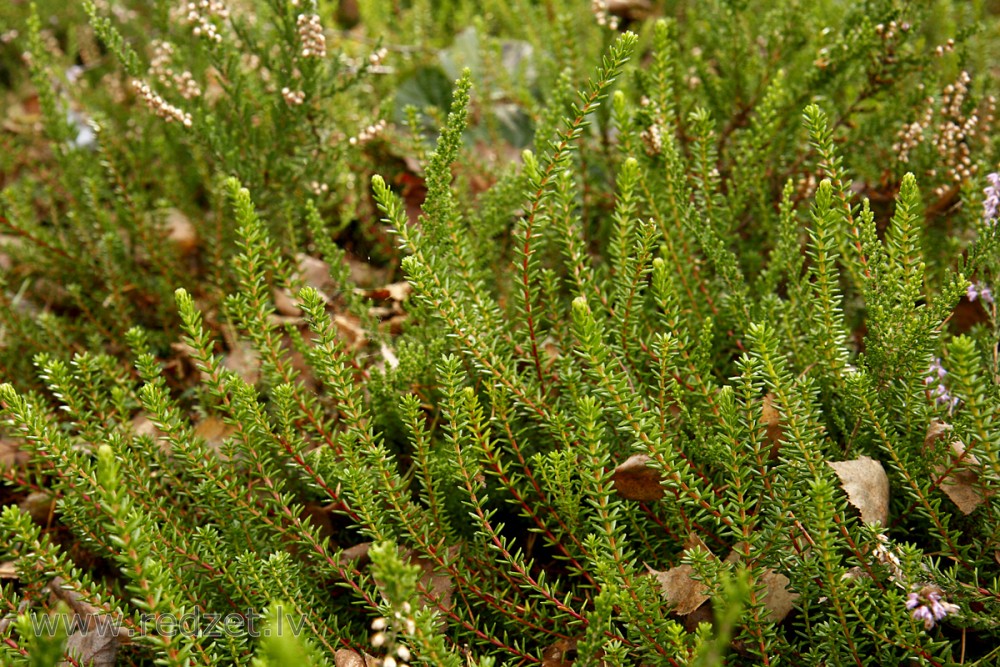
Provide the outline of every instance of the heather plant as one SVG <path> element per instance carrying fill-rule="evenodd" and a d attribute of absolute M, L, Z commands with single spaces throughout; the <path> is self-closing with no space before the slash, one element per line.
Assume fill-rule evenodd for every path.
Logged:
<path fill-rule="evenodd" d="M 328 3 L 195 1 L 190 3 L 87 3 L 82 10 L 13 5 L 3 10 L 4 64 L 11 97 L 4 177 L 3 429 L 0 657 L 12 664 L 474 665 L 756 665 L 995 664 L 998 631 L 1000 332 L 993 292 L 998 261 L 1000 186 L 993 128 L 997 20 L 978 5 L 904 2 L 757 3 L 357 2 L 357 26 L 334 29 Z M 30 120 L 24 89 L 37 96 L 37 124 Z M 62 52 L 83 61 L 72 76 Z"/>

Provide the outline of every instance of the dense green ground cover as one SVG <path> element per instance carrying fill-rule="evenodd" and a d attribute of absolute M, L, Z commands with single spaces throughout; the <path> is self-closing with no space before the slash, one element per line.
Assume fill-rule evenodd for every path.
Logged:
<path fill-rule="evenodd" d="M 0 501 L 0 659 L 9 664 L 226 664 L 445 665 L 997 665 L 1000 551 L 1000 332 L 992 290 L 1000 268 L 995 103 L 1000 26 L 990 2 L 787 2 L 310 0 L 44 1 L 0 5 L 0 381 Z"/>

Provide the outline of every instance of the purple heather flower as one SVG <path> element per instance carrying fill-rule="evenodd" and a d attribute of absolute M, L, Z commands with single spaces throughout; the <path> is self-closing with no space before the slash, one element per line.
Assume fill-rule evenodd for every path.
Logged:
<path fill-rule="evenodd" d="M 998 212 L 1000 208 L 1000 173 L 995 172 L 988 175 L 989 186 L 983 191 L 986 196 L 983 204 L 984 208 L 984 218 L 989 224 L 993 224 L 996 220 Z"/>
<path fill-rule="evenodd" d="M 928 375 L 924 378 L 924 384 L 929 387 L 936 384 L 931 392 L 935 399 L 937 405 L 948 404 L 952 407 L 958 402 L 958 398 L 951 396 L 944 382 L 947 372 L 941 364 L 940 358 L 935 358 L 931 363 L 928 371 Z"/>
<path fill-rule="evenodd" d="M 974 301 L 978 298 L 981 298 L 984 303 L 991 304 L 994 302 L 990 287 L 983 285 L 978 285 L 975 283 L 971 283 L 967 289 L 967 296 L 970 301 Z"/>
<path fill-rule="evenodd" d="M 950 614 L 957 612 L 961 609 L 957 605 L 941 600 L 942 592 L 934 586 L 925 586 L 918 591 L 909 593 L 906 603 L 906 608 L 911 611 L 912 618 L 923 622 L 925 629 L 929 630 L 938 622 Z"/>

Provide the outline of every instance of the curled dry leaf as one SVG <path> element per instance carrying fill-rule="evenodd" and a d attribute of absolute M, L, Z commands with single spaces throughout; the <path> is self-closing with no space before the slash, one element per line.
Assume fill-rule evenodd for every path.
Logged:
<path fill-rule="evenodd" d="M 983 489 L 979 479 L 979 474 L 973 469 L 982 465 L 974 455 L 968 453 L 963 443 L 956 439 L 951 441 L 946 449 L 945 460 L 934 464 L 933 468 L 940 488 L 959 509 L 963 514 L 968 515 L 975 511 L 985 500 Z M 946 438 L 950 440 L 951 425 L 937 420 L 931 420 L 924 442 L 925 450 L 931 451 L 937 441 Z"/>
<path fill-rule="evenodd" d="M 575 638 L 567 638 L 559 640 L 544 650 L 542 656 L 541 667 L 566 667 L 573 664 L 575 660 L 575 654 L 577 647 L 579 641 Z"/>
<path fill-rule="evenodd" d="M 20 509 L 30 515 L 34 522 L 41 525 L 48 525 L 55 510 L 55 499 L 50 493 L 42 491 L 31 492 L 19 505 Z"/>
<path fill-rule="evenodd" d="M 621 497 L 632 500 L 645 501 L 652 501 L 661 499 L 664 494 L 660 472 L 651 465 L 652 460 L 648 455 L 638 454 L 630 457 L 616 468 L 612 476 L 612 480 L 616 491 Z"/>
<path fill-rule="evenodd" d="M 12 561 L 8 561 L 0 563 L 0 579 L 17 579 L 18 577 L 16 570 L 16 564 Z"/>
<path fill-rule="evenodd" d="M 297 304 L 289 289 L 275 287 L 271 289 L 276 311 L 282 315 L 295 318 L 302 316 L 302 310 Z"/>
<path fill-rule="evenodd" d="M 228 424 L 221 418 L 213 416 L 209 416 L 203 420 L 195 427 L 194 434 L 204 439 L 209 449 L 216 451 L 219 450 L 224 440 L 235 432 L 236 428 Z"/>
<path fill-rule="evenodd" d="M 332 319 L 345 343 L 352 349 L 357 349 L 363 347 L 367 341 L 366 331 L 361 327 L 359 320 L 353 316 L 347 315 L 335 314 Z"/>
<path fill-rule="evenodd" d="M 355 568 L 359 568 L 370 562 L 369 551 L 371 544 L 370 542 L 363 542 L 343 550 L 340 555 L 340 563 L 345 564 L 352 563 Z"/>
<path fill-rule="evenodd" d="M 223 361 L 223 366 L 241 377 L 248 385 L 254 385 L 259 381 L 261 362 L 258 354 L 250 343 L 243 341 L 237 341 Z"/>
<path fill-rule="evenodd" d="M 608 12 L 632 20 L 642 20 L 649 17 L 652 13 L 653 9 L 652 5 L 649 0 L 606 0 L 606 7 Z"/>
<path fill-rule="evenodd" d="M 451 608 L 454 585 L 451 575 L 438 567 L 432 560 L 420 556 L 417 551 L 408 549 L 402 551 L 401 555 L 408 564 L 416 564 L 421 568 L 420 589 L 425 592 L 421 595 L 424 605 L 431 609 L 439 609 L 446 610 Z M 456 545 L 449 548 L 446 559 L 453 559 L 461 548 Z M 444 620 L 443 614 L 441 620 L 442 624 Z"/>
<path fill-rule="evenodd" d="M 86 623 L 74 626 L 76 630 L 68 636 L 64 650 L 78 661 L 72 664 L 84 664 L 96 667 L 114 667 L 119 644 L 128 642 L 128 630 L 120 626 L 111 619 L 106 611 L 89 603 L 78 593 L 65 585 L 65 580 L 58 576 L 50 582 L 48 587 L 53 596 L 67 604 L 75 619 Z"/>
<path fill-rule="evenodd" d="M 6 438 L 0 438 L 0 468 L 5 468 L 26 465 L 30 459 L 29 455 L 21 450 L 21 440 Z"/>
<path fill-rule="evenodd" d="M 335 667 L 378 667 L 380 664 L 380 660 L 366 653 L 362 655 L 350 649 L 343 648 L 336 651 L 334 658 Z"/>
<path fill-rule="evenodd" d="M 181 210 L 174 208 L 165 210 L 165 227 L 167 234 L 167 239 L 174 244 L 183 255 L 189 255 L 197 251 L 198 241 L 196 229 L 187 216 Z"/>
<path fill-rule="evenodd" d="M 766 440 L 771 446 L 769 457 L 773 460 L 778 456 L 783 435 L 783 428 L 781 424 L 781 417 L 780 413 L 774 405 L 774 397 L 773 393 L 769 393 L 764 396 L 762 403 L 762 423 L 766 426 L 765 437 Z"/>
<path fill-rule="evenodd" d="M 388 284 L 382 287 L 370 289 L 357 289 L 356 293 L 371 299 L 384 300 L 390 300 L 398 302 L 403 302 L 408 298 L 412 291 L 412 286 L 405 281 Z"/>
<path fill-rule="evenodd" d="M 312 287 L 323 293 L 331 284 L 330 269 L 329 265 L 322 260 L 303 253 L 299 253 L 296 258 L 298 263 L 298 273 L 306 286 Z"/>
<path fill-rule="evenodd" d="M 860 511 L 862 520 L 867 524 L 880 523 L 887 526 L 889 503 L 889 480 L 881 463 L 866 456 L 862 456 L 857 459 L 849 461 L 828 462 L 841 480 L 841 486 L 847 494 L 850 504 Z"/>
<path fill-rule="evenodd" d="M 665 571 L 657 571 L 647 566 L 648 571 L 657 579 L 660 586 L 661 594 L 674 608 L 673 612 L 681 617 L 692 613 L 710 599 L 707 586 L 703 583 L 694 579 L 695 569 L 690 565 L 682 563 Z M 699 549 L 710 553 L 709 549 L 696 535 L 692 535 L 689 539 L 685 549 L 685 553 L 693 549 Z"/>
<path fill-rule="evenodd" d="M 792 610 L 799 594 L 788 590 L 789 579 L 784 575 L 775 571 L 767 567 L 758 581 L 764 584 L 765 588 L 763 595 L 763 601 L 766 608 L 770 611 L 772 620 L 776 623 L 780 623 Z M 738 549 L 746 543 L 740 542 L 737 546 L 724 560 L 728 563 L 737 563 L 742 561 L 742 556 Z"/>

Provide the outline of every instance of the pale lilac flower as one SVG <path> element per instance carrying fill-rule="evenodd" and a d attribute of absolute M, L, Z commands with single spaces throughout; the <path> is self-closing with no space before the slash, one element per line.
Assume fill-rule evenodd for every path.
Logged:
<path fill-rule="evenodd" d="M 909 593 L 906 603 L 906 608 L 911 611 L 913 619 L 922 621 L 926 630 L 930 630 L 936 623 L 950 614 L 957 613 L 960 609 L 957 605 L 941 600 L 942 592 L 934 586 L 925 586 L 918 591 Z"/>
<path fill-rule="evenodd" d="M 978 285 L 975 283 L 971 283 L 967 289 L 967 297 L 970 301 L 974 301 L 980 297 L 985 304 L 993 304 L 994 300 L 990 288 L 984 285 Z"/>
<path fill-rule="evenodd" d="M 953 408 L 958 402 L 958 397 L 952 397 L 944 382 L 947 372 L 941 364 L 940 358 L 935 358 L 931 363 L 929 369 L 928 374 L 924 379 L 924 384 L 929 387 L 935 385 L 931 392 L 935 399 L 937 405 L 948 404 Z"/>
<path fill-rule="evenodd" d="M 995 223 L 1000 205 L 1000 173 L 994 172 L 987 176 L 990 185 L 983 191 L 986 196 L 983 204 L 984 208 L 984 219 L 991 225 Z"/>

